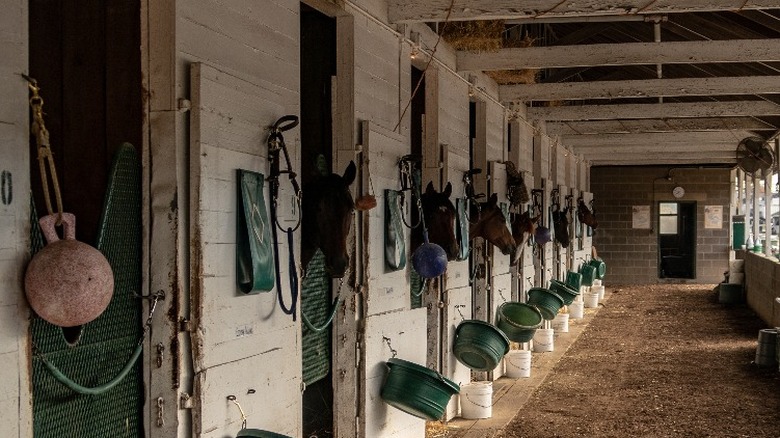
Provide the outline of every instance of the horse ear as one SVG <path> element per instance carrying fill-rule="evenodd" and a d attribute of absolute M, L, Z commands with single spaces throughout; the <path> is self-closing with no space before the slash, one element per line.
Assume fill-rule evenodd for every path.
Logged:
<path fill-rule="evenodd" d="M 435 194 L 435 189 L 432 183 L 433 182 L 429 182 L 427 186 L 426 185 L 426 189 L 425 193 L 428 194 Z"/>
<path fill-rule="evenodd" d="M 497 204 L 498 200 L 498 197 L 496 193 L 494 193 L 490 196 L 489 201 L 489 203 L 492 204 Z"/>
<path fill-rule="evenodd" d="M 452 192 L 452 186 L 450 182 L 448 182 L 443 193 L 448 199 L 451 196 Z"/>
<path fill-rule="evenodd" d="M 356 176 L 356 167 L 354 162 L 350 160 L 350 163 L 344 173 L 342 177 L 344 181 L 344 182 L 347 186 L 351 185 L 354 181 Z"/>

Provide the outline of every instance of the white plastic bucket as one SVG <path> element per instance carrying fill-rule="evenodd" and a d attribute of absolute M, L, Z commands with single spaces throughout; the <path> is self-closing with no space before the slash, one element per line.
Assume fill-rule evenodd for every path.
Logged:
<path fill-rule="evenodd" d="M 586 308 L 594 308 L 598 307 L 599 298 L 599 294 L 598 293 L 594 293 L 588 292 L 583 295 L 583 300 L 585 309 Z"/>
<path fill-rule="evenodd" d="M 602 280 L 600 279 L 594 279 L 592 283 L 592 286 L 602 286 Z"/>
<path fill-rule="evenodd" d="M 590 286 L 581 286 L 580 289 L 580 294 L 577 298 L 581 300 L 582 300 L 582 295 L 590 291 Z"/>
<path fill-rule="evenodd" d="M 591 289 L 591 293 L 597 293 L 599 298 L 599 301 L 603 300 L 605 291 L 605 287 L 602 285 L 598 285 L 600 286 L 593 286 Z"/>
<path fill-rule="evenodd" d="M 554 351 L 554 329 L 537 329 L 534 335 L 533 340 L 533 348 L 534 352 L 550 352 Z"/>
<path fill-rule="evenodd" d="M 569 333 L 569 313 L 558 313 L 551 323 L 551 326 L 554 332 L 563 333 Z"/>
<path fill-rule="evenodd" d="M 490 418 L 492 415 L 492 392 L 493 394 L 492 382 L 473 382 L 460 386 L 460 392 L 461 416 L 465 419 L 473 419 Z"/>
<path fill-rule="evenodd" d="M 511 378 L 526 378 L 530 377 L 531 371 L 531 361 L 532 355 L 530 350 L 510 350 L 505 357 L 506 375 Z"/>
<path fill-rule="evenodd" d="M 584 304 L 582 299 L 573 301 L 568 307 L 569 311 L 569 315 L 571 319 L 582 319 L 584 316 Z"/>

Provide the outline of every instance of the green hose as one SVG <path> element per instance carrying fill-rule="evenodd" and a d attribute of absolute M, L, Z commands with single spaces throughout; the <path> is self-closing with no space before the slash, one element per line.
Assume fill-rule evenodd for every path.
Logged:
<path fill-rule="evenodd" d="M 117 376 L 107 383 L 94 387 L 85 387 L 75 382 L 64 374 L 53 364 L 48 361 L 41 355 L 39 356 L 43 363 L 57 381 L 63 384 L 76 393 L 87 395 L 99 395 L 106 392 L 118 384 L 127 376 L 141 354 L 143 350 L 143 345 L 140 341 L 135 350 L 127 363 Z"/>
<path fill-rule="evenodd" d="M 301 308 L 301 314 L 303 321 L 308 328 L 312 331 L 316 333 L 322 332 L 329 327 L 333 320 L 335 316 L 338 309 L 338 304 L 341 298 L 337 296 L 333 304 L 332 309 L 328 318 L 323 324 L 322 326 L 318 327 L 312 324 L 309 319 Z"/>

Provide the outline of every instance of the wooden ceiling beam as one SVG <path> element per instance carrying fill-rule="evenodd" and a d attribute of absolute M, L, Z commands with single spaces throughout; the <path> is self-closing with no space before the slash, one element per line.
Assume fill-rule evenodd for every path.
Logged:
<path fill-rule="evenodd" d="M 645 0 L 625 0 L 617 3 L 613 0 L 531 0 L 524 1 L 512 0 L 460 0 L 454 3 L 454 7 L 449 11 L 452 0 L 388 0 L 388 17 L 390 22 L 421 22 L 444 21 L 449 16 L 449 20 L 455 21 L 472 20 L 505 20 L 560 16 L 565 17 L 617 16 L 626 15 L 647 15 L 765 9 L 778 8 L 776 0 L 663 0 L 649 3 Z"/>
<path fill-rule="evenodd" d="M 658 155 L 638 156 L 627 156 L 599 157 L 595 159 L 591 159 L 585 158 L 594 166 L 633 166 L 664 165 L 688 165 L 692 166 L 703 165 L 718 165 L 731 166 L 736 164 L 736 158 L 725 158 L 703 156 L 687 157 L 677 157 L 673 155 L 663 154 Z"/>
<path fill-rule="evenodd" d="M 614 105 L 593 105 L 542 107 L 533 107 L 527 108 L 526 117 L 532 120 L 562 121 L 627 119 L 661 119 L 690 117 L 700 118 L 736 116 L 780 116 L 780 105 L 770 102 L 761 100 L 759 101 L 703 102 L 687 103 L 634 104 Z"/>
<path fill-rule="evenodd" d="M 744 95 L 767 94 L 780 94 L 780 76 L 752 76 L 637 80 L 552 83 L 517 85 L 505 85 L 500 87 L 500 99 L 505 102 L 520 101 L 576 100 L 595 99 L 685 96 Z"/>
<path fill-rule="evenodd" d="M 555 134 L 564 136 L 577 135 L 586 135 L 616 133 L 631 133 L 654 132 L 738 131 L 742 130 L 757 131 L 774 131 L 778 128 L 763 121 L 750 117 L 727 117 L 722 118 L 685 118 L 624 120 L 550 122 L 546 123 L 547 134 Z"/>
<path fill-rule="evenodd" d="M 780 61 L 780 39 L 719 40 L 717 41 L 685 41 L 637 43 L 593 44 L 570 46 L 560 46 L 513 48 L 505 48 L 495 52 L 487 52 L 479 53 L 459 51 L 457 55 L 457 68 L 461 71 L 487 71 L 498 70 L 560 68 L 658 64 L 727 63 L 773 61 Z"/>
<path fill-rule="evenodd" d="M 577 154 L 581 154 L 586 157 L 597 155 L 602 155 L 606 156 L 615 155 L 669 154 L 686 154 L 723 155 L 734 156 L 736 152 L 737 142 L 728 144 L 722 143 L 703 143 L 696 146 L 680 144 L 665 145 L 665 146 L 654 144 L 618 145 L 570 147 L 573 153 Z"/>
<path fill-rule="evenodd" d="M 731 145 L 735 148 L 739 141 L 755 134 L 747 131 L 725 131 L 723 132 L 677 132 L 609 134 L 587 135 L 571 135 L 561 137 L 561 143 L 574 148 L 589 147 L 619 146 L 623 147 L 631 145 L 655 145 L 660 148 L 666 148 L 676 145 L 684 145 L 694 150 L 704 144 L 716 144 Z"/>

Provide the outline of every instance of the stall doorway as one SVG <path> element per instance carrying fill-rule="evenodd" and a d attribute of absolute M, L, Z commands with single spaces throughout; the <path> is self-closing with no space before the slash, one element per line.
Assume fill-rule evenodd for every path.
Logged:
<path fill-rule="evenodd" d="M 659 257 L 659 278 L 686 279 L 695 279 L 696 263 L 696 202 L 659 202 L 658 207 L 658 235 Z"/>
<path fill-rule="evenodd" d="M 301 150 L 301 178 L 304 187 L 319 174 L 335 172 L 340 174 L 344 169 L 333 169 L 333 79 L 336 74 L 337 53 L 336 36 L 337 25 L 336 20 L 305 4 L 301 4 L 300 42 Z M 333 436 L 334 389 L 332 379 L 332 328 L 314 332 L 305 325 L 302 329 L 302 365 L 305 388 L 302 401 L 303 409 L 302 427 L 304 437 L 316 436 L 321 437 Z M 307 318 L 317 324 L 327 319 L 331 298 L 331 281 L 324 269 L 324 257 L 319 251 L 306 268 L 307 275 L 302 284 L 301 297 L 301 312 L 306 312 Z"/>

